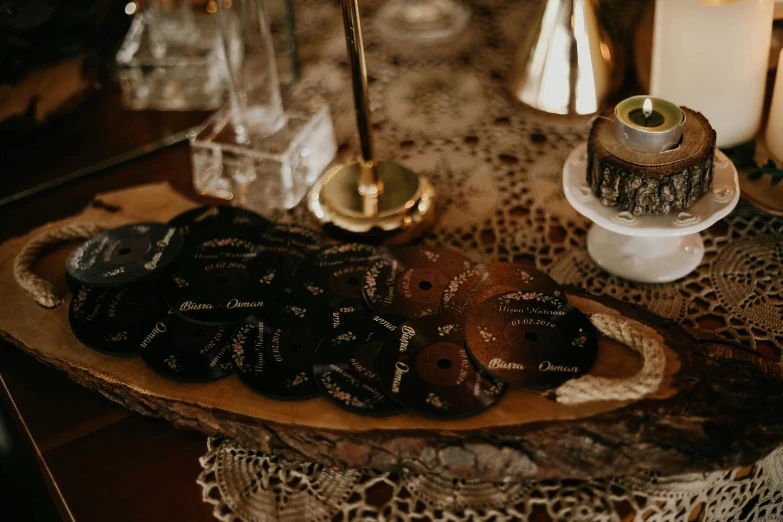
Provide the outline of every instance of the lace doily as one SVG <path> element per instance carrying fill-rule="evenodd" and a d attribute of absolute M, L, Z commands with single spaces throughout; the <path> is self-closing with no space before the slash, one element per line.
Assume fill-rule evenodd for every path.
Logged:
<path fill-rule="evenodd" d="M 417 475 L 381 473 L 352 470 L 339 471 L 312 463 L 286 460 L 240 447 L 234 441 L 209 439 L 208 452 L 201 460 L 203 471 L 198 480 L 203 489 L 203 499 L 215 505 L 215 517 L 227 522 L 280 522 L 372 521 L 491 522 L 548 520 L 554 522 L 605 522 L 621 520 L 625 522 L 730 522 L 734 521 L 783 522 L 783 449 L 779 449 L 753 466 L 729 471 L 668 477 L 610 478 L 587 481 L 552 481 L 493 483 Z"/>
<path fill-rule="evenodd" d="M 536 13 L 537 1 L 484 0 L 472 3 L 474 17 L 467 35 L 450 45 L 409 48 L 402 43 L 384 41 L 375 30 L 372 15 L 379 2 L 363 2 L 363 24 L 378 158 L 396 158 L 427 174 L 438 192 L 439 222 L 424 241 L 458 250 L 477 261 L 531 259 L 561 283 L 578 286 L 592 293 L 607 294 L 643 306 L 686 325 L 712 331 L 756 349 L 777 362 L 783 343 L 783 310 L 780 248 L 783 220 L 763 213 L 743 201 L 730 216 L 703 233 L 706 253 L 702 265 L 689 276 L 673 284 L 636 284 L 606 274 L 593 263 L 585 249 L 585 235 L 590 223 L 570 207 L 561 188 L 562 167 L 567 155 L 588 136 L 589 120 L 544 115 L 523 107 L 508 94 L 507 85 L 518 40 Z M 347 145 L 346 157 L 357 153 L 357 139 L 339 5 L 299 1 L 297 8 L 303 67 L 302 93 L 328 99 L 339 140 Z M 605 15 L 619 21 L 626 12 L 618 2 L 603 1 Z M 293 221 L 308 222 L 307 210 L 301 205 L 284 218 Z M 613 27 L 627 39 L 627 22 Z"/>
<path fill-rule="evenodd" d="M 766 358 L 778 362 L 783 341 L 783 289 L 782 259 L 783 219 L 772 217 L 742 202 L 731 215 L 703 233 L 706 254 L 700 268 L 674 284 L 636 284 L 605 274 L 591 261 L 584 247 L 589 222 L 570 207 L 562 191 L 561 174 L 566 155 L 587 138 L 589 120 L 547 116 L 522 107 L 508 94 L 507 87 L 518 39 L 523 37 L 536 12 L 537 0 L 481 0 L 470 2 L 474 16 L 465 36 L 448 45 L 411 48 L 403 42 L 385 42 L 375 29 L 372 16 L 379 2 L 361 2 L 377 157 L 398 159 L 429 175 L 438 193 L 439 221 L 424 241 L 457 250 L 477 261 L 531 259 L 558 281 L 641 305 L 685 325 L 710 330 L 761 352 Z M 309 463 L 289 461 L 247 450 L 228 440 L 220 444 L 211 441 L 201 480 L 206 500 L 216 505 L 216 513 L 222 520 L 423 520 L 686 521 L 783 521 L 781 487 L 783 453 L 777 451 L 751 468 L 710 474 L 674 477 L 616 478 L 601 480 L 495 484 L 445 479 L 429 476 L 377 474 L 354 470 L 340 472 Z M 299 42 L 303 67 L 302 94 L 319 96 L 329 101 L 337 135 L 346 157 L 357 154 L 358 147 L 339 4 L 304 0 L 296 4 Z M 603 0 L 601 13 L 622 41 L 628 42 L 640 3 Z M 283 217 L 287 221 L 308 222 L 307 210 L 301 205 Z"/>

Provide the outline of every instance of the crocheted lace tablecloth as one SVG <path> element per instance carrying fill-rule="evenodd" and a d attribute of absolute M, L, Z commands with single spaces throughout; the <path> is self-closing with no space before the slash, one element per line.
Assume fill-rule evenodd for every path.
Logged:
<path fill-rule="evenodd" d="M 589 120 L 544 115 L 522 107 L 508 94 L 507 85 L 516 46 L 535 14 L 537 1 L 483 0 L 472 3 L 473 17 L 466 34 L 449 44 L 424 47 L 383 40 L 375 29 L 372 16 L 379 4 L 362 2 L 363 24 L 378 158 L 396 158 L 427 174 L 438 192 L 439 220 L 424 241 L 457 250 L 477 261 L 530 259 L 559 282 L 639 304 L 690 327 L 710 330 L 761 352 L 765 357 L 779 362 L 783 337 L 783 219 L 772 217 L 742 201 L 731 215 L 702 233 L 706 251 L 703 264 L 685 278 L 673 284 L 635 284 L 606 274 L 593 263 L 584 247 L 589 222 L 570 207 L 562 192 L 561 173 L 565 157 L 588 136 Z M 311 463 L 290 461 L 244 449 L 233 442 L 210 440 L 208 453 L 202 458 L 204 499 L 215 504 L 215 515 L 222 520 L 262 521 L 391 520 L 473 521 L 538 520 L 567 521 L 783 521 L 783 450 L 777 451 L 752 467 L 715 473 L 672 477 L 619 477 L 596 480 L 496 484 L 399 473 L 394 475 L 356 470 L 338 471 Z M 342 155 L 355 156 L 358 148 L 339 5 L 330 1 L 297 2 L 298 41 L 304 69 L 299 93 L 329 100 Z M 602 16 L 620 40 L 627 42 L 639 5 L 602 1 Z M 301 205 L 282 219 L 306 223 L 307 212 Z"/>
<path fill-rule="evenodd" d="M 574 522 L 642 521 L 647 522 L 737 522 L 742 521 L 783 522 L 783 449 L 777 450 L 753 466 L 730 471 L 663 477 L 620 477 L 582 481 L 545 481 L 493 483 L 400 473 L 394 474 L 353 470 L 339 471 L 313 463 L 290 461 L 242 448 L 232 441 L 209 439 L 208 452 L 201 460 L 203 471 L 198 480 L 202 486 L 204 500 L 215 505 L 215 516 L 223 521 L 266 522 L 386 521 L 477 522 L 535 521 Z"/>

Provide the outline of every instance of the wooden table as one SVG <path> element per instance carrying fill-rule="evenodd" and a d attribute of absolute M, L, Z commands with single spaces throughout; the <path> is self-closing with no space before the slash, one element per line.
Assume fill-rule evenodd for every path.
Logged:
<path fill-rule="evenodd" d="M 206 452 L 205 435 L 175 429 L 164 421 L 145 417 L 127 410 L 69 380 L 65 375 L 34 360 L 16 348 L 3 346 L 4 355 L 0 360 L 0 375 L 4 397 L 21 433 L 26 435 L 40 462 L 47 485 L 65 521 L 156 521 L 185 520 L 195 522 L 212 519 L 212 506 L 202 501 L 200 486 L 195 482 L 200 470 L 198 457 Z M 180 191 L 191 191 L 188 145 L 183 144 L 111 169 L 83 181 L 0 208 L 0 242 L 48 222 L 77 212 L 90 202 L 96 193 L 153 181 L 167 180 Z"/>

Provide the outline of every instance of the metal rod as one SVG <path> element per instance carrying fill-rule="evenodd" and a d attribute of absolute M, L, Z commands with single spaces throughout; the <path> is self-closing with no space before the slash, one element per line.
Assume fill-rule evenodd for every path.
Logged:
<path fill-rule="evenodd" d="M 378 178 L 376 161 L 373 148 L 371 111 L 370 110 L 366 67 L 359 14 L 358 0 L 342 0 L 342 7 L 345 33 L 353 91 L 358 131 L 360 140 L 362 173 L 358 189 L 360 194 L 367 197 L 377 197 L 383 192 L 383 186 Z"/>

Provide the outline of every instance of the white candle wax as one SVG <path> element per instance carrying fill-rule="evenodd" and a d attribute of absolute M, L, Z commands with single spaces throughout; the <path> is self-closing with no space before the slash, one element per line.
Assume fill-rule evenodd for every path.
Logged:
<path fill-rule="evenodd" d="M 718 147 L 734 146 L 754 138 L 761 123 L 775 0 L 656 0 L 651 75 L 651 94 L 700 112 L 705 116 L 716 131 Z"/>
<path fill-rule="evenodd" d="M 776 77 L 766 133 L 766 140 L 767 146 L 770 152 L 779 162 L 783 162 L 783 52 L 781 52 L 778 62 Z"/>

